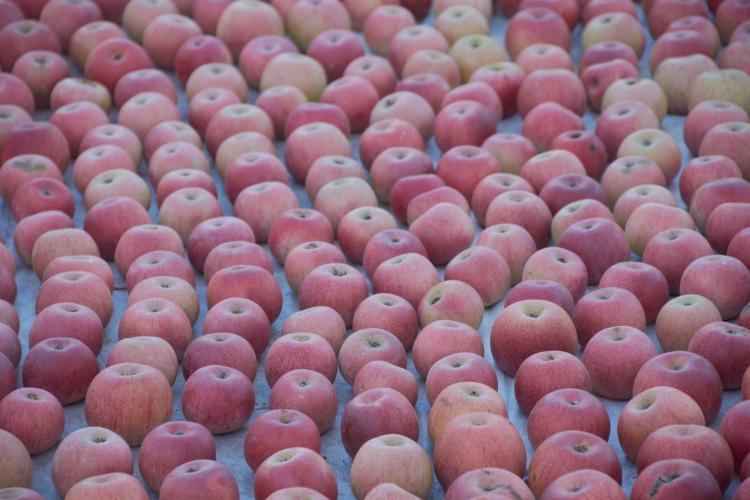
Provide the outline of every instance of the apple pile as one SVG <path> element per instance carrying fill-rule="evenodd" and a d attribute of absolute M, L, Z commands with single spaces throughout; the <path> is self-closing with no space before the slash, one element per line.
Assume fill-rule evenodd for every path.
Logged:
<path fill-rule="evenodd" d="M 427 499 L 433 492 L 433 472 L 446 498 L 587 499 L 720 499 L 739 475 L 733 500 L 750 500 L 750 2 L 744 0 L 627 0 L 463 0 L 0 0 L 0 192 L 7 243 L 0 235 L 0 498 L 44 498 L 32 490 L 33 456 L 51 450 L 51 483 L 64 499 L 148 499 L 239 499 L 241 489 L 229 468 L 218 461 L 215 435 L 240 434 L 256 499 L 336 498 L 347 481 L 356 499 Z M 19 267 L 36 276 L 35 318 L 18 317 L 16 273 Z M 332 431 L 350 459 L 348 477 L 337 477 L 321 451 L 321 435 Z M 81 406 L 87 427 L 66 428 L 66 406 Z M 623 459 L 637 466 L 637 478 L 623 478 Z M 256 389 L 271 394 L 256 407 Z"/>

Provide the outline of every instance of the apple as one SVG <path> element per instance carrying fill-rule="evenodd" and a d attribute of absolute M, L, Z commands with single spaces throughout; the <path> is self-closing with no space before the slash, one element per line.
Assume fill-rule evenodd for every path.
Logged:
<path fill-rule="evenodd" d="M 166 476 L 177 466 L 189 461 L 203 459 L 211 460 L 215 459 L 216 452 L 213 437 L 209 431 L 201 425 L 193 422 L 175 422 L 165 423 L 156 427 L 149 432 L 144 439 L 139 452 L 139 469 L 145 481 L 153 490 L 158 492 Z"/>
<path fill-rule="evenodd" d="M 63 227 L 59 229 L 50 229 L 38 236 L 33 244 L 33 248 L 31 252 L 31 262 L 34 270 L 38 277 L 42 277 L 48 264 L 60 256 L 73 255 L 84 255 L 99 256 L 99 252 L 93 239 L 83 230 L 70 227 Z"/>
<path fill-rule="evenodd" d="M 532 500 L 534 495 L 522 479 L 508 470 L 494 467 L 483 467 L 466 472 L 455 479 L 447 490 L 445 496 L 446 500 L 456 500 L 473 496 L 490 494 L 494 492 L 501 495 L 507 492 L 515 498 L 522 500 Z"/>
<path fill-rule="evenodd" d="M 40 110 L 50 108 L 50 99 L 52 91 L 60 81 L 72 75 L 64 58 L 56 52 L 45 50 L 31 50 L 20 56 L 13 65 L 12 74 L 24 81 L 34 95 L 35 107 Z"/>
<path fill-rule="evenodd" d="M 542 6 L 531 6 L 520 11 L 512 17 L 505 34 L 505 45 L 514 61 L 524 48 L 536 43 L 546 43 L 556 45 L 567 50 L 571 44 L 569 28 L 565 21 L 557 12 Z"/>
<path fill-rule="evenodd" d="M 636 296 L 624 289 L 613 287 L 596 290 L 588 294 L 578 301 L 573 318 L 576 326 L 578 337 L 582 344 L 586 344 L 593 336 L 602 330 L 610 327 L 619 326 L 643 331 L 646 326 L 645 312 Z"/>
<path fill-rule="evenodd" d="M 224 63 L 207 63 L 198 67 L 193 71 L 185 84 L 185 91 L 189 102 L 191 101 L 202 92 L 210 88 L 220 88 L 233 93 L 243 104 L 246 98 L 248 90 L 244 79 L 240 71 L 235 67 L 230 64 Z M 207 106 L 213 108 L 216 112 L 220 111 L 224 107 Z M 195 128 L 200 131 L 200 127 Z M 206 113 L 212 115 L 215 113 Z"/>
<path fill-rule="evenodd" d="M 281 330 L 281 335 L 286 335 L 294 333 L 305 333 L 303 332 L 315 333 L 326 339 L 331 345 L 335 352 L 338 352 L 346 334 L 346 327 L 341 317 L 336 311 L 329 307 L 325 306 L 318 306 L 306 309 L 302 309 L 290 315 L 284 320 Z"/>
<path fill-rule="evenodd" d="M 741 326 L 726 322 L 713 322 L 705 325 L 699 329 L 691 339 L 688 347 L 689 351 L 703 356 L 713 364 L 720 376 L 725 390 L 740 389 L 743 375 L 747 365 L 743 360 L 749 344 L 750 330 Z M 715 346 L 722 346 L 721 350 L 712 350 L 707 348 L 709 344 Z"/>
<path fill-rule="evenodd" d="M 272 493 L 290 486 L 305 486 L 321 493 L 330 498 L 337 498 L 338 488 L 334 472 L 324 458 L 314 451 L 303 447 L 294 447 L 281 450 L 268 457 L 257 469 L 255 478 L 254 491 L 255 497 L 262 499 L 269 498 Z"/>
<path fill-rule="evenodd" d="M 375 360 L 367 363 L 359 370 L 352 384 L 352 391 L 355 396 L 374 388 L 389 388 L 397 391 L 407 398 L 413 406 L 416 406 L 418 395 L 418 384 L 414 375 L 406 369 L 383 360 Z"/>
<path fill-rule="evenodd" d="M 51 159 L 58 167 L 63 175 L 67 169 L 70 156 L 70 149 L 65 136 L 59 128 L 50 122 L 32 122 L 19 124 L 6 134 L 3 141 L 2 158 L 3 163 L 16 156 L 24 154 L 37 154 Z"/>
<path fill-rule="evenodd" d="M 736 317 L 740 312 L 742 308 L 750 299 L 750 289 L 746 285 L 748 284 L 746 276 L 750 273 L 741 261 L 733 257 L 716 255 L 709 255 L 695 260 L 685 269 L 680 282 L 680 294 L 696 294 L 705 296 L 715 304 L 721 313 L 722 319 L 726 320 Z M 719 273 L 722 277 L 722 286 L 708 286 L 703 277 L 705 272 Z"/>
<path fill-rule="evenodd" d="M 181 44 L 177 46 L 173 62 L 175 72 L 179 79 L 184 85 L 188 80 L 191 74 L 200 66 L 211 63 L 228 64 L 232 63 L 232 56 L 228 48 L 219 38 L 210 35 L 196 34 L 185 39 Z M 193 20 L 200 25 L 200 20 L 196 14 Z"/>
<path fill-rule="evenodd" d="M 230 333 L 209 333 L 195 339 L 187 348 L 183 360 L 183 375 L 186 380 L 198 369 L 208 365 L 221 365 L 236 369 L 253 381 L 257 371 L 257 364 L 256 355 L 248 341 L 236 334 Z"/>
<path fill-rule="evenodd" d="M 8 24 L 0 30 L 0 42 L 8 48 L 0 59 L 0 68 L 9 73 L 14 64 L 24 53 L 35 50 L 45 50 L 57 53 L 61 53 L 61 46 L 60 41 L 55 32 L 45 23 L 32 19 L 23 19 Z"/>
<path fill-rule="evenodd" d="M 526 453 L 521 435 L 505 417 L 484 412 L 476 412 L 458 416 L 447 424 L 440 439 L 434 449 L 434 464 L 437 477 L 443 487 L 447 488 L 463 474 L 475 469 L 493 467 L 502 468 L 520 477 L 525 473 Z"/>
<path fill-rule="evenodd" d="M 175 468 L 165 477 L 158 495 L 165 500 L 197 500 L 201 498 L 216 497 L 228 500 L 239 500 L 240 496 L 238 485 L 230 470 L 220 463 L 212 460 L 199 459 L 187 462 Z"/>
<path fill-rule="evenodd" d="M 561 307 L 572 317 L 574 308 L 574 302 L 572 296 L 567 288 L 558 282 L 544 279 L 529 279 L 520 282 L 508 292 L 505 298 L 505 305 L 509 306 L 514 303 L 524 300 L 545 300 L 556 304 Z"/>
<path fill-rule="evenodd" d="M 345 215 L 340 221 L 337 233 L 337 238 L 344 254 L 355 263 L 363 262 L 364 252 L 367 244 L 372 237 L 382 231 L 396 228 L 396 220 L 389 212 L 377 207 L 361 207 L 352 210 Z"/>
<path fill-rule="evenodd" d="M 61 181 L 63 180 L 62 174 L 55 163 L 47 157 L 35 154 L 21 154 L 10 158 L 4 163 L 0 169 L 0 180 L 2 180 L 2 189 L 0 189 L 0 193 L 6 202 L 10 202 L 14 194 L 22 185 L 31 180 L 42 178 L 46 178 Z"/>
<path fill-rule="evenodd" d="M 67 493 L 77 482 L 93 476 L 117 472 L 128 474 L 133 474 L 133 462 L 132 453 L 127 443 L 115 432 L 105 428 L 89 426 L 76 429 L 65 437 L 55 451 L 52 460 L 52 480 L 56 490 L 61 496 Z"/>
<path fill-rule="evenodd" d="M 115 249 L 114 260 L 117 268 L 121 275 L 125 276 L 131 264 L 141 256 L 152 251 L 169 251 L 181 256 L 184 250 L 182 242 L 178 234 L 170 227 L 150 224 L 131 227 L 121 236 Z"/>
<path fill-rule="evenodd" d="M 636 459 L 643 443 L 651 433 L 665 426 L 675 424 L 688 424 L 705 425 L 702 411 L 695 401 L 683 392 L 670 387 L 657 386 L 646 390 L 634 396 L 625 406 L 618 419 L 618 438 L 626 456 L 632 460 Z"/>
<path fill-rule="evenodd" d="M 325 70 L 319 62 L 311 57 L 295 53 L 283 53 L 277 55 L 266 64 L 261 75 L 259 86 L 261 92 L 278 85 L 291 85 L 301 90 L 309 101 L 317 101 L 327 84 Z"/>
<path fill-rule="evenodd" d="M 341 422 L 341 439 L 348 454 L 354 457 L 365 443 L 376 437 L 391 434 L 397 434 L 412 439 L 417 439 L 419 432 L 419 424 L 416 411 L 407 398 L 395 390 L 388 388 L 375 388 L 364 392 L 354 398 L 346 405 Z"/>
<path fill-rule="evenodd" d="M 30 118 L 34 111 L 34 98 L 32 93 L 24 81 L 10 73 L 2 73 L 0 76 L 0 94 L 3 104 L 16 106 L 24 111 Z M 31 119 L 22 119 L 17 123 L 13 122 L 13 126 L 25 123 L 31 123 Z M 4 125 L 3 138 L 12 128 L 7 129 Z"/>
<path fill-rule="evenodd" d="M 667 96 L 669 112 L 682 115 L 689 114 L 688 99 L 691 82 L 699 75 L 704 72 L 717 70 L 718 67 L 712 58 L 702 54 L 695 54 L 673 57 L 669 57 L 663 60 L 656 69 L 653 77 L 662 88 Z M 693 17 L 689 16 L 686 20 L 680 19 L 672 24 L 687 22 Z M 704 22 L 706 18 L 697 18 Z"/>
<path fill-rule="evenodd" d="M 158 337 L 148 336 L 142 336 L 119 340 L 113 345 L 107 358 L 107 367 L 120 363 L 138 363 L 151 366 L 162 372 L 169 382 L 173 385 L 177 375 L 178 358 L 174 350 L 168 342 Z"/>
<path fill-rule="evenodd" d="M 721 489 L 710 471 L 700 464 L 692 460 L 680 459 L 667 459 L 655 463 L 646 468 L 637 476 L 633 486 L 631 497 L 634 500 L 644 500 L 648 498 L 662 498 L 679 497 L 683 495 L 698 495 L 702 498 L 719 500 L 722 496 Z M 673 477 L 674 479 L 666 484 L 663 480 L 664 477 Z"/>
<path fill-rule="evenodd" d="M 390 293 L 402 297 L 416 309 L 425 294 L 440 281 L 436 268 L 422 253 L 406 252 L 386 260 L 378 266 L 372 276 L 374 293 Z"/>
<path fill-rule="evenodd" d="M 431 367 L 439 360 L 451 354 L 464 353 L 471 353 L 484 356 L 484 348 L 476 330 L 466 324 L 450 320 L 437 320 L 424 327 L 415 340 L 413 348 L 413 358 L 415 367 L 422 377 L 426 378 Z"/>
<path fill-rule="evenodd" d="M 657 184 L 639 184 L 628 189 L 620 195 L 614 205 L 613 212 L 616 221 L 622 226 L 626 226 L 628 220 L 634 211 L 642 205 L 648 203 L 657 203 L 670 206 L 677 207 L 678 203 L 676 198 L 669 189 Z"/>
<path fill-rule="evenodd" d="M 257 37 L 269 35 L 283 35 L 283 21 L 281 15 L 270 5 L 253 1 L 244 1 L 237 3 L 230 3 L 222 10 L 216 25 L 216 34 L 228 47 L 236 59 L 245 45 Z M 252 25 L 252 29 L 246 28 Z"/>
<path fill-rule="evenodd" d="M 423 328 L 432 322 L 444 319 L 460 322 L 468 325 L 478 331 L 483 318 L 484 303 L 479 293 L 466 283 L 456 280 L 448 280 L 434 286 L 427 292 L 419 303 L 418 312 L 420 324 Z"/>
<path fill-rule="evenodd" d="M 497 376 L 490 365 L 482 356 L 469 352 L 461 352 L 450 354 L 436 361 L 431 367 L 426 378 L 427 400 L 432 405 L 443 390 L 454 383 L 461 382 L 475 382 L 483 384 L 495 389 L 497 385 Z"/>
<path fill-rule="evenodd" d="M 587 391 L 576 388 L 562 388 L 551 392 L 542 397 L 532 408 L 528 418 L 528 431 L 529 439 L 533 447 L 537 447 L 549 437 L 566 430 L 578 430 L 596 435 L 605 440 L 609 438 L 610 430 L 609 417 L 603 403 Z"/>
<path fill-rule="evenodd" d="M 244 440 L 244 449 L 245 459 L 250 467 L 254 472 L 269 457 L 275 453 L 287 448 L 298 447 L 304 447 L 320 453 L 320 437 L 317 426 L 313 420 L 302 412 L 296 410 L 280 409 L 278 410 L 271 410 L 257 417 L 249 427 Z"/>
<path fill-rule="evenodd" d="M 667 351 L 678 351 L 687 349 L 690 341 L 699 329 L 709 323 L 721 321 L 721 315 L 717 307 L 708 299 L 699 295 L 682 295 L 671 300 L 664 305 L 657 316 L 656 327 L 656 336 L 663 348 Z"/>
<path fill-rule="evenodd" d="M 397 91 L 402 90 L 411 91 L 424 97 L 431 105 L 436 114 L 440 110 L 443 98 L 447 95 L 451 88 L 458 86 L 461 81 L 460 69 L 457 63 L 450 55 L 440 51 L 431 49 L 422 49 L 412 54 L 407 60 L 402 71 L 403 78 L 396 87 Z"/>
<path fill-rule="evenodd" d="M 6 301 L 0 299 L 0 323 L 4 324 L 13 330 L 17 334 L 19 330 L 20 323 L 17 311 L 13 305 Z"/>
<path fill-rule="evenodd" d="M 228 105 L 241 103 L 240 98 L 231 90 L 221 87 L 212 86 L 198 91 L 189 99 L 188 110 L 188 118 L 189 122 L 199 134 L 203 135 L 211 118 L 221 109 Z M 223 66 L 218 67 L 223 69 Z"/>
<path fill-rule="evenodd" d="M 135 500 L 144 500 L 149 497 L 142 484 L 132 475 L 120 472 L 109 473 L 93 476 L 83 479 L 71 487 L 65 497 L 71 500 L 82 500 L 88 498 L 95 497 L 104 500 L 112 500 L 126 496 Z"/>
<path fill-rule="evenodd" d="M 457 416 L 480 411 L 499 415 L 507 418 L 508 412 L 505 404 L 501 397 L 490 386 L 477 382 L 457 382 L 446 387 L 442 390 L 434 401 L 428 416 L 428 428 L 430 440 L 435 444 L 439 441 L 446 426 Z"/>
<path fill-rule="evenodd" d="M 357 498 L 370 497 L 379 484 L 391 484 L 419 498 L 428 497 L 432 484 L 432 467 L 427 453 L 414 441 L 406 436 L 395 434 L 386 434 L 374 438 L 364 443 L 353 459 L 350 477 L 353 492 Z"/>
<path fill-rule="evenodd" d="M 86 134 L 82 140 L 80 146 L 81 153 L 77 159 L 76 163 L 80 162 L 85 157 L 89 154 L 89 148 L 92 157 L 88 158 L 88 163 L 95 163 L 101 152 L 110 152 L 112 146 L 117 146 L 128 154 L 131 160 L 133 166 L 131 170 L 135 170 L 135 165 L 139 165 L 142 157 L 142 147 L 139 139 L 133 132 L 126 128 L 119 125 L 110 124 L 100 126 L 93 129 Z M 80 192 L 85 190 L 85 181 L 82 183 L 75 171 L 76 164 L 74 164 L 74 181 Z M 131 165 L 119 154 L 119 150 L 116 158 L 122 158 L 116 161 L 110 160 L 113 165 L 119 164 L 127 166 Z M 98 172 L 102 169 L 100 165 L 99 171 L 92 167 L 88 167 Z"/>
<path fill-rule="evenodd" d="M 186 382 L 182 402 L 183 412 L 188 419 L 201 424 L 214 434 L 222 434 L 235 431 L 243 427 L 253 412 L 255 399 L 255 392 L 251 382 L 242 372 L 226 366 L 216 365 L 207 365 L 195 371 Z M 222 408 L 219 413 L 216 408 Z"/>
<path fill-rule="evenodd" d="M 604 440 L 598 436 L 587 432 L 576 430 L 568 430 L 557 433 L 543 441 L 533 454 L 528 468 L 529 480 L 529 486 L 536 495 L 541 495 L 554 480 L 570 472 L 583 469 L 593 469 L 604 473 L 611 477 L 619 484 L 621 482 L 622 470 L 614 449 Z"/>
<path fill-rule="evenodd" d="M 287 373 L 280 378 L 271 390 L 269 402 L 269 408 L 274 410 L 279 409 L 297 410 L 306 415 L 314 421 L 320 434 L 327 432 L 332 428 L 335 421 L 338 405 L 338 399 L 333 385 L 326 377 L 319 373 L 311 370 L 299 369 Z"/>
<path fill-rule="evenodd" d="M 561 283 L 569 292 L 574 300 L 578 300 L 585 292 L 587 277 L 586 267 L 582 260 L 573 252 L 559 247 L 550 247 L 541 249 L 530 256 L 524 265 L 522 277 L 524 281 L 534 279 L 543 279 Z"/>
<path fill-rule="evenodd" d="M 473 190 L 471 197 L 471 208 L 480 226 L 485 226 L 485 219 L 487 210 L 495 197 L 508 191 L 526 191 L 533 194 L 534 189 L 528 181 L 518 175 L 506 173 L 494 173 L 486 176 L 477 183 Z"/>
<path fill-rule="evenodd" d="M 13 434 L 24 444 L 29 454 L 34 455 L 47 451 L 55 445 L 63 432 L 65 420 L 62 405 L 52 394 L 42 389 L 30 388 L 26 388 L 13 391 L 0 400 L 0 424 L 3 429 Z"/>
<path fill-rule="evenodd" d="M 357 330 L 346 338 L 341 347 L 338 354 L 339 368 L 343 377 L 347 382 L 352 383 L 361 369 L 368 363 L 375 360 L 381 360 L 389 362 L 402 368 L 406 368 L 406 352 L 402 344 L 393 334 L 378 328 L 368 328 Z"/>
<path fill-rule="evenodd" d="M 390 294 L 375 294 L 362 301 L 357 308 L 353 316 L 352 329 L 357 330 L 368 328 L 381 328 L 394 334 L 404 345 L 405 349 L 409 349 L 417 335 L 418 325 L 417 313 L 411 305 L 403 298 Z"/>
<path fill-rule="evenodd" d="M 626 100 L 617 102 L 605 109 L 597 120 L 596 129 L 596 135 L 600 137 L 605 144 L 610 158 L 618 156 L 618 150 L 622 142 L 631 134 L 643 129 L 651 129 L 659 127 L 658 118 L 648 106 L 639 101 Z"/>
<path fill-rule="evenodd" d="M 51 210 L 62 211 L 73 217 L 75 209 L 71 191 L 59 181 L 53 179 L 41 177 L 29 181 L 17 189 L 11 202 L 10 207 L 14 218 L 17 222 L 30 215 Z"/>
<path fill-rule="evenodd" d="M 29 334 L 28 340 L 30 348 L 42 341 L 55 337 L 65 337 L 74 338 L 84 343 L 97 356 L 101 350 L 104 336 L 101 321 L 94 311 L 83 305 L 72 303 L 58 303 L 49 306 L 40 312 L 32 324 Z"/>
<path fill-rule="evenodd" d="M 743 431 L 750 415 L 750 403 L 743 401 L 730 408 L 721 421 L 720 430 L 721 435 L 729 445 L 734 459 L 735 469 L 739 469 L 743 460 L 747 455 L 750 448 L 748 444 L 747 437 Z"/>
<path fill-rule="evenodd" d="M 633 388 L 636 376 L 642 366 L 649 360 L 657 355 L 656 345 L 641 331 L 633 327 L 621 326 L 614 326 L 602 330 L 593 336 L 586 345 L 583 355 L 583 362 L 590 373 L 594 392 L 610 399 L 626 400 L 631 398 L 635 392 Z M 612 372 L 617 372 L 617 376 L 613 377 Z"/>
<path fill-rule="evenodd" d="M 150 430 L 171 418 L 172 410 L 172 393 L 170 384 L 164 375 L 153 367 L 132 363 L 122 363 L 105 368 L 92 381 L 86 393 L 85 412 L 87 424 L 105 426 L 117 432 L 131 445 L 139 445 Z M 122 406 L 123 394 L 127 395 L 125 400 L 134 404 Z"/>
<path fill-rule="evenodd" d="M 535 404 L 547 394 L 558 389 L 570 387 L 591 391 L 591 379 L 585 366 L 575 356 L 563 351 L 545 351 L 531 355 L 522 362 L 516 374 L 514 390 L 519 406 L 524 413 L 528 414 Z"/>

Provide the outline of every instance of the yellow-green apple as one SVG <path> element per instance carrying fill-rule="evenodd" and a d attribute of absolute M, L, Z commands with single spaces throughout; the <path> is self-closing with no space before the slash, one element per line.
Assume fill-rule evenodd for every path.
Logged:
<path fill-rule="evenodd" d="M 700 295 L 681 295 L 667 302 L 658 313 L 656 324 L 656 336 L 660 344 L 665 351 L 682 351 L 687 350 L 690 341 L 697 331 L 708 323 L 721 321 L 721 315 L 719 309 L 708 299 Z"/>

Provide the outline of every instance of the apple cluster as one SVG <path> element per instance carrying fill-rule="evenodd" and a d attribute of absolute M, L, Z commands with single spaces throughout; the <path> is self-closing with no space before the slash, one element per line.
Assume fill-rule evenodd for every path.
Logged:
<path fill-rule="evenodd" d="M 143 500 L 153 491 L 163 500 L 236 500 L 242 490 L 229 468 L 217 460 L 217 435 L 241 434 L 255 499 L 336 499 L 347 481 L 355 498 L 371 500 L 428 499 L 441 485 L 445 498 L 585 499 L 720 499 L 739 475 L 734 500 L 750 500 L 750 1 L 741 0 L 569 0 L 0 0 L 0 194 L 8 243 L 0 237 L 0 498 L 44 499 L 31 489 L 35 455 L 51 451 L 51 484 L 64 499 Z M 19 314 L 16 275 L 21 266 L 37 278 L 33 319 Z M 321 451 L 321 435 L 331 432 L 350 459 L 348 477 L 338 477 Z M 86 427 L 70 428 L 69 406 L 81 406 Z M 624 478 L 622 459 L 633 463 L 638 477 Z M 614 433 L 605 400 L 616 407 Z M 256 407 L 258 385 L 270 389 Z M 525 428 L 509 420 L 518 411 Z"/>

